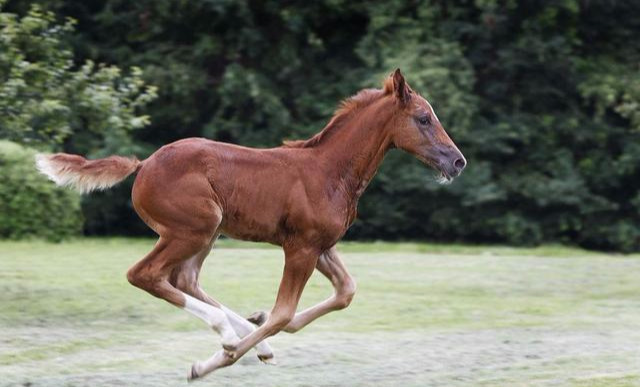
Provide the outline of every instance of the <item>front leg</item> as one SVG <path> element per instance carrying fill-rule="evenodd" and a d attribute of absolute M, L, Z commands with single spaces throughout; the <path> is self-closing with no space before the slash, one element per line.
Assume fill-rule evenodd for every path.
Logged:
<path fill-rule="evenodd" d="M 355 281 L 348 272 L 344 264 L 340 258 L 334 245 L 333 247 L 322 254 L 318 259 L 316 268 L 326 277 L 330 280 L 334 288 L 334 294 L 325 300 L 305 310 L 295 314 L 294 318 L 287 325 L 283 330 L 289 333 L 295 333 L 316 319 L 333 311 L 344 309 L 349 305 L 355 293 L 356 287 Z M 247 319 L 257 325 L 263 325 L 269 316 L 267 312 L 256 312 Z"/>
<path fill-rule="evenodd" d="M 334 288 L 334 295 L 316 305 L 295 314 L 295 316 L 283 330 L 289 333 L 295 333 L 316 319 L 333 311 L 340 310 L 349 306 L 355 294 L 356 288 L 356 283 L 347 270 L 344 264 L 340 258 L 334 246 L 319 257 L 316 268 L 326 277 L 330 280 Z"/>
<path fill-rule="evenodd" d="M 285 263 L 283 275 L 275 304 L 268 318 L 264 324 L 241 340 L 235 345 L 229 345 L 204 362 L 194 364 L 191 373 L 192 378 L 202 377 L 218 368 L 226 367 L 234 363 L 247 352 L 267 337 L 274 335 L 284 328 L 293 318 L 304 287 L 318 261 L 319 250 L 304 247 L 303 249 L 285 249 Z"/>

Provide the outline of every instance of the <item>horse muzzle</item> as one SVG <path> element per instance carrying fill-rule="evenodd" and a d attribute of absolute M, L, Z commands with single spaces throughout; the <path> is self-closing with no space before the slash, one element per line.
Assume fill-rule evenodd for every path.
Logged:
<path fill-rule="evenodd" d="M 448 147 L 443 150 L 438 151 L 438 156 L 436 159 L 436 168 L 441 174 L 441 180 L 448 182 L 452 181 L 455 177 L 459 176 L 467 165 L 467 161 L 459 150 L 454 147 Z"/>

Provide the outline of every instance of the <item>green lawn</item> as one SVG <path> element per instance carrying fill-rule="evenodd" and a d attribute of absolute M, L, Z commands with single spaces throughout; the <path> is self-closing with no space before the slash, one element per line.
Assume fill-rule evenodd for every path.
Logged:
<path fill-rule="evenodd" d="M 347 264 L 358 283 L 358 294 L 349 309 L 324 317 L 296 335 L 282 334 L 270 339 L 280 365 L 274 367 L 262 366 L 251 353 L 232 367 L 216 372 L 200 382 L 203 386 L 374 386 L 640 386 L 640 257 L 602 254 L 556 246 L 528 249 L 400 243 L 346 243 L 340 246 Z M 127 284 L 125 271 L 152 248 L 152 239 L 85 239 L 59 244 L 39 242 L 0 242 L 0 386 L 184 385 L 186 373 L 193 361 L 203 359 L 219 349 L 218 338 L 197 319 Z M 272 306 L 282 268 L 282 251 L 269 246 L 222 240 L 207 261 L 200 281 L 212 296 L 243 315 Z M 302 307 L 321 300 L 332 292 L 328 281 L 315 274 L 304 292 Z"/>

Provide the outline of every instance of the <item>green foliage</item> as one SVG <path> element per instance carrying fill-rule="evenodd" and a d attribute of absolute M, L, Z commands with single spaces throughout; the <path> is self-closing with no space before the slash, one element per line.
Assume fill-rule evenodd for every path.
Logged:
<path fill-rule="evenodd" d="M 428 1 L 415 8 L 403 3 L 396 7 L 381 7 L 370 24 L 369 37 L 362 40 L 369 63 L 384 70 L 397 63 L 408 69 L 410 82 L 430 97 L 449 131 L 469 160 L 469 168 L 450 188 L 416 184 L 419 166 L 407 159 L 383 166 L 380 173 L 385 179 L 377 182 L 365 198 L 374 204 L 363 204 L 362 221 L 352 235 L 364 234 L 371 237 L 389 234 L 414 238 L 424 235 L 440 240 L 497 241 L 518 244 L 536 244 L 546 241 L 574 242 L 590 247 L 630 251 L 640 249 L 640 218 L 634 204 L 639 191 L 638 79 L 637 62 L 640 45 L 628 38 L 639 31 L 640 24 L 623 15 L 638 13 L 640 7 L 630 2 L 612 7 L 567 1 L 534 6 L 528 3 L 476 2 L 475 7 L 453 3 L 442 5 Z M 394 218 L 396 212 L 409 213 L 409 217 Z"/>
<path fill-rule="evenodd" d="M 80 198 L 78 194 L 72 191 L 56 187 L 34 168 L 34 159 L 36 151 L 8 141 L 0 140 L 0 198 L 0 238 L 18 239 L 28 237 L 38 237 L 56 241 L 69 236 L 76 235 L 81 232 L 83 219 L 80 208 Z"/>
<path fill-rule="evenodd" d="M 141 70 L 134 67 L 129 75 L 123 75 L 117 66 L 96 65 L 89 59 L 76 70 L 73 60 L 73 55 L 65 38 L 73 29 L 75 23 L 70 18 L 63 24 L 57 24 L 53 13 L 44 11 L 37 5 L 33 5 L 25 16 L 21 18 L 12 13 L 0 12 L 0 131 L 0 137 L 33 145 L 58 149 L 63 142 L 72 143 L 79 152 L 106 154 L 136 150 L 128 132 L 149 125 L 149 116 L 137 114 L 140 109 L 155 98 L 155 88 L 145 85 L 141 78 Z"/>
<path fill-rule="evenodd" d="M 102 125 L 84 135 L 76 130 L 63 149 L 87 153 L 117 149 L 135 151 L 139 155 L 179 138 L 198 136 L 253 146 L 277 146 L 282 138 L 304 138 L 322 129 L 339 101 L 364 87 L 376 87 L 395 67 L 401 67 L 412 86 L 430 100 L 446 128 L 470 162 L 465 173 L 450 186 L 436 186 L 421 163 L 392 151 L 360 204 L 359 219 L 347 236 L 353 238 L 456 240 L 533 245 L 549 241 L 625 251 L 640 250 L 640 72 L 640 39 L 639 2 L 583 2 L 576 0 L 529 2 L 486 0 L 441 2 L 436 0 L 368 2 L 326 0 L 283 4 L 276 0 L 178 2 L 170 0 L 79 2 L 57 0 L 40 2 L 58 15 L 78 19 L 76 32 L 59 33 L 57 43 L 74 45 L 76 66 L 88 60 L 142 68 L 144 81 L 159 86 L 158 100 L 147 106 L 154 123 L 131 133 L 132 143 Z M 127 186 L 94 198 L 85 206 L 90 233 L 137 233 L 146 228 L 140 223 L 133 224 Z M 26 13 L 33 1 L 13 0 L 7 6 L 18 13 Z M 115 146 L 104 146 L 102 136 L 113 132 Z"/>

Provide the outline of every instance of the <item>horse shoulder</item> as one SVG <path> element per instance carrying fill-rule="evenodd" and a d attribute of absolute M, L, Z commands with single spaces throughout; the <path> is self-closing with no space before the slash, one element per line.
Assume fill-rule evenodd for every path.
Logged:
<path fill-rule="evenodd" d="M 291 187 L 284 225 L 284 229 L 288 232 L 313 243 L 329 247 L 337 242 L 344 234 L 349 224 L 349 210 L 343 200 L 328 195 L 323 182 L 312 179 L 300 179 Z"/>

